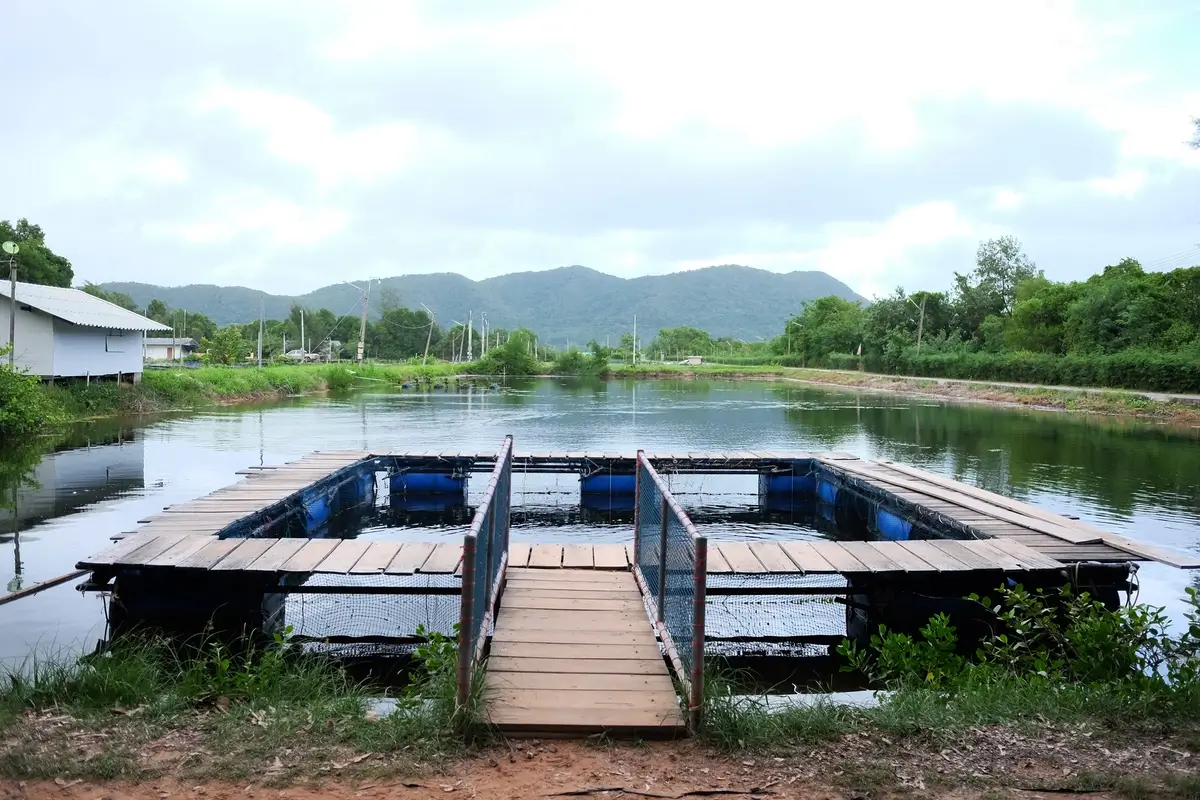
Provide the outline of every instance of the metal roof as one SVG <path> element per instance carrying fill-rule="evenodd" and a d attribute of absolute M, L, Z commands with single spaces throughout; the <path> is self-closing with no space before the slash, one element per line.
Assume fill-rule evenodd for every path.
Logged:
<path fill-rule="evenodd" d="M 47 286 L 17 281 L 16 300 L 18 304 L 29 306 L 55 317 L 77 325 L 118 330 L 170 330 L 170 327 L 77 289 Z M 10 297 L 10 281 L 0 279 L 0 296 L 7 302 Z"/>

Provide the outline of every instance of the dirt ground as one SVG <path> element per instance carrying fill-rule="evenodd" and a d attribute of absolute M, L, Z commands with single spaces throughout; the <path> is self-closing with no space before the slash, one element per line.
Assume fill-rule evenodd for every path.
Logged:
<path fill-rule="evenodd" d="M 865 800 L 886 797 L 971 799 L 1030 798 L 1064 794 L 1080 797 L 1191 797 L 1193 789 L 1157 792 L 1163 781 L 1194 781 L 1199 772 L 1194 740 L 1145 737 L 1123 738 L 1120 742 L 1082 727 L 1049 729 L 1030 737 L 1005 728 L 972 731 L 951 743 L 925 744 L 894 742 L 881 735 L 848 734 L 839 741 L 791 749 L 785 755 L 725 755 L 696 742 L 629 743 L 517 740 L 498 744 L 434 773 L 400 778 L 383 755 L 361 755 L 346 763 L 314 766 L 309 776 L 277 780 L 279 756 L 263 764 L 254 777 L 231 782 L 191 779 L 160 753 L 145 754 L 162 767 L 162 777 L 135 782 L 106 782 L 72 779 L 0 782 L 0 800 L 318 800 L 461 797 L 507 799 L 547 797 L 744 797 Z"/>

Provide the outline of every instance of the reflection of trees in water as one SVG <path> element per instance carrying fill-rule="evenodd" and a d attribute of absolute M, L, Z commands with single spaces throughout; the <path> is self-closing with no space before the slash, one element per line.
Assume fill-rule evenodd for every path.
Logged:
<path fill-rule="evenodd" d="M 1200 518 L 1200 435 L 1145 423 L 1087 415 L 1021 411 L 977 405 L 919 405 L 917 400 L 861 395 L 858 408 L 849 395 L 815 395 L 781 387 L 780 391 L 792 405 L 784 411 L 788 423 L 803 429 L 804 438 L 830 449 L 839 449 L 862 437 L 883 457 L 920 466 L 928 466 L 995 491 L 1019 496 L 1045 491 L 1088 498 L 1107 510 L 1124 514 L 1135 508 L 1140 494 L 1152 489 L 1156 501 Z M 822 405 L 809 410 L 802 406 L 806 399 Z M 829 402 L 845 396 L 845 405 L 830 407 Z"/>

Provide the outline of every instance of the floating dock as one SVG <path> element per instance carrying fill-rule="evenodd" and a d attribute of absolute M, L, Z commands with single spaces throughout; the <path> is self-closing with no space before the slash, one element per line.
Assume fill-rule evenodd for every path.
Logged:
<path fill-rule="evenodd" d="M 750 638 L 706 624 L 706 608 L 721 600 L 770 596 L 794 614 L 808 613 L 813 597 L 835 597 L 846 606 L 845 635 L 862 637 L 881 624 L 912 631 L 942 607 L 962 612 L 965 594 L 992 590 L 1005 579 L 1048 588 L 1074 583 L 1111 605 L 1130 584 L 1135 561 L 1155 561 L 1182 568 L 1200 568 L 1200 558 L 1157 547 L 902 463 L 863 460 L 848 454 L 787 452 L 667 453 L 515 452 L 508 438 L 498 452 L 319 452 L 284 465 L 248 468 L 238 483 L 140 520 L 140 528 L 114 536 L 115 545 L 78 563 L 93 574 L 85 589 L 112 592 L 114 629 L 150 624 L 182 633 L 204 629 L 271 633 L 282 625 L 289 596 L 329 595 L 345 606 L 366 595 L 442 609 L 460 628 L 459 702 L 471 696 L 478 665 L 484 665 L 483 709 L 491 723 L 509 734 L 584 735 L 599 731 L 642 736 L 683 734 L 701 715 L 705 645 Z M 763 507 L 809 502 L 823 518 L 867 533 L 861 539 L 730 539 L 723 531 L 694 526 L 661 477 L 673 474 L 756 475 Z M 634 518 L 628 543 L 549 543 L 509 541 L 512 473 L 578 474 L 581 492 L 628 495 Z M 386 486 L 392 497 L 464 493 L 472 475 L 490 476 L 468 533 L 462 540 L 372 541 L 340 536 L 335 527 L 347 511 L 375 502 L 378 486 Z M 381 616 L 393 630 L 377 631 L 374 638 L 393 643 L 414 642 L 415 623 L 399 605 Z M 314 642 L 356 642 L 372 638 L 338 630 L 311 638 Z M 803 636 L 773 635 L 771 641 L 801 640 Z"/>

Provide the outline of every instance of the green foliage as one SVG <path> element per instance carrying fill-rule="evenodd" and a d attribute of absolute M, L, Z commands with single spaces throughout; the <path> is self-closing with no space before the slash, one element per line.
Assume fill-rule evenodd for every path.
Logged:
<path fill-rule="evenodd" d="M 229 326 L 219 330 L 209 339 L 202 339 L 200 345 L 204 352 L 203 357 L 204 363 L 219 365 L 228 365 L 245 362 L 249 347 L 243 338 L 241 330 L 236 326 Z"/>
<path fill-rule="evenodd" d="M 793 317 L 786 324 L 782 339 L 775 347 L 790 356 L 799 356 L 813 364 L 829 354 L 855 352 L 863 340 L 866 312 L 857 302 L 851 302 L 835 296 L 828 296 L 804 304 L 801 314 Z"/>
<path fill-rule="evenodd" d="M 330 365 L 324 371 L 324 378 L 327 386 L 330 390 L 337 391 L 344 391 L 353 387 L 355 383 L 355 374 L 348 369 L 339 365 Z"/>
<path fill-rule="evenodd" d="M 951 691 L 983 681 L 1012 680 L 1107 687 L 1110 692 L 1136 699 L 1151 697 L 1159 704 L 1194 706 L 1200 698 L 1200 601 L 1194 588 L 1188 587 L 1187 628 L 1176 638 L 1169 634 L 1165 610 L 1136 604 L 1111 610 L 1085 593 L 1075 594 L 1066 586 L 1057 594 L 1029 591 L 1020 586 L 1000 588 L 998 601 L 970 596 L 994 613 L 998 630 L 984 639 L 971 662 L 958 654 L 958 635 L 945 615 L 937 615 L 914 637 L 880 628 L 866 648 L 845 640 L 837 651 L 847 660 L 846 670 L 858 670 L 886 687 L 897 689 L 925 688 Z"/>
<path fill-rule="evenodd" d="M 39 379 L 9 367 L 8 356 L 12 347 L 5 345 L 0 347 L 0 446 L 11 444 L 28 437 L 52 430 L 66 422 L 66 418 L 62 411 L 52 403 L 42 391 Z"/>
<path fill-rule="evenodd" d="M 520 329 L 512 332 L 507 341 L 503 345 L 489 349 L 485 357 L 473 364 L 473 371 L 482 374 L 516 376 L 525 376 L 539 374 L 541 365 L 532 353 L 534 336 L 530 331 Z"/>
<path fill-rule="evenodd" d="M 128 310 L 138 312 L 138 308 L 136 302 L 126 294 L 119 292 L 112 292 L 106 291 L 97 285 L 90 282 L 85 282 L 82 291 L 100 299 L 105 300 Z"/>
<path fill-rule="evenodd" d="M 69 260 L 54 253 L 45 245 L 45 234 L 39 226 L 22 217 L 15 225 L 6 220 L 0 220 L 0 241 L 14 241 L 21 249 L 12 259 L 13 265 L 18 269 L 18 281 L 69 288 L 74 277 L 73 268 Z M 6 278 L 9 256 L 5 253 L 0 263 L 3 264 Z"/>

